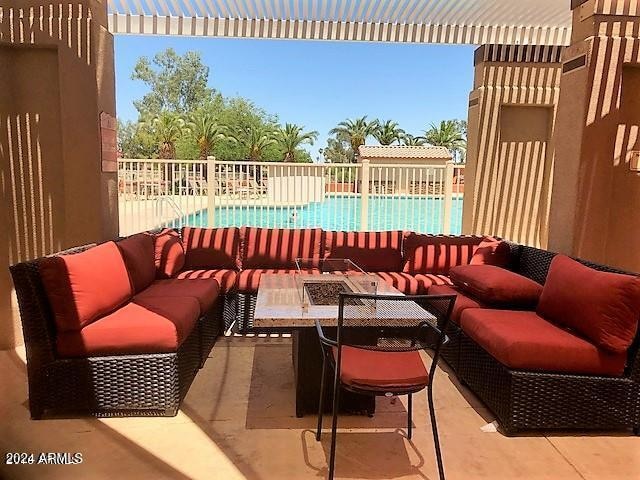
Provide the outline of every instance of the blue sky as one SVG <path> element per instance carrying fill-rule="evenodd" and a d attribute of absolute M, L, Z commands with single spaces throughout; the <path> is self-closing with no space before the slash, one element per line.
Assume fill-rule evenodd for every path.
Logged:
<path fill-rule="evenodd" d="M 135 63 L 140 55 L 152 56 L 170 46 L 180 53 L 195 49 L 200 52 L 204 63 L 210 67 L 209 85 L 227 96 L 242 95 L 272 114 L 276 114 L 281 122 L 295 123 L 320 133 L 319 139 L 310 150 L 314 159 L 318 156 L 317 149 L 325 146 L 329 130 L 342 120 L 366 115 L 371 118 L 396 120 L 404 130 L 415 135 L 421 134 L 431 122 L 467 116 L 468 97 L 473 81 L 473 46 L 391 44 L 373 43 L 195 38 L 116 36 L 116 85 L 118 118 L 134 121 L 138 116 L 132 101 L 147 93 L 143 83 L 129 79 Z"/>

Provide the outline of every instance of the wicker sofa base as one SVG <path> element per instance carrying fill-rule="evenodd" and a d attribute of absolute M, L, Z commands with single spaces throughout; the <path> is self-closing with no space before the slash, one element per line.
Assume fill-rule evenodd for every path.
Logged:
<path fill-rule="evenodd" d="M 202 357 L 200 323 L 176 353 L 91 357 L 80 359 L 58 359 L 30 372 L 30 408 L 32 418 L 38 419 L 45 415 L 86 414 L 100 417 L 123 416 L 175 416 L 201 364 Z"/>
<path fill-rule="evenodd" d="M 494 412 L 507 436 L 523 431 L 544 430 L 613 430 L 633 429 L 637 434 L 640 423 L 640 384 L 627 377 L 607 377 L 531 372 L 511 370 L 504 366 L 467 336 L 461 333 L 458 375 L 481 400 Z"/>

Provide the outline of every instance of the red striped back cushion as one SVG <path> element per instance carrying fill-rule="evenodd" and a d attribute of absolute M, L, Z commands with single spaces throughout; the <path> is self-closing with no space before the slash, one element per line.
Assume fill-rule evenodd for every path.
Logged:
<path fill-rule="evenodd" d="M 312 229 L 271 229 L 255 227 L 243 227 L 241 232 L 242 240 L 242 269 L 269 268 L 296 268 L 295 261 L 298 258 L 309 260 L 302 266 L 306 268 L 318 268 L 324 248 L 323 241 L 323 233 L 320 228 Z"/>
<path fill-rule="evenodd" d="M 351 260 L 364 270 L 370 272 L 399 272 L 402 265 L 402 245 L 403 231 L 369 232 L 353 232 L 333 231 L 326 233 L 327 252 L 325 258 L 332 259 L 344 258 Z"/>
<path fill-rule="evenodd" d="M 182 227 L 182 237 L 185 250 L 185 269 L 233 269 L 237 270 L 241 268 L 240 247 L 241 240 L 239 228 L 208 228 Z"/>
<path fill-rule="evenodd" d="M 402 271 L 406 273 L 417 274 L 424 273 L 448 275 L 450 268 L 456 266 L 469 264 L 483 238 L 474 236 L 460 237 L 452 237 L 409 233 L 404 240 L 404 259 Z"/>

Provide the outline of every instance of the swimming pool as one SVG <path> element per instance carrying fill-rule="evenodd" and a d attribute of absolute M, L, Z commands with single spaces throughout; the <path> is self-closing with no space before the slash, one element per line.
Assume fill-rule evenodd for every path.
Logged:
<path fill-rule="evenodd" d="M 319 202 L 311 203 L 302 207 L 229 206 L 216 207 L 214 215 L 214 227 L 243 226 L 290 228 L 320 227 L 326 230 L 358 231 L 361 226 L 361 199 L 356 196 L 330 196 Z M 373 195 L 369 197 L 368 220 L 368 230 L 377 231 L 403 229 L 426 233 L 443 233 L 442 218 L 443 199 L 421 197 L 394 197 Z M 169 225 L 175 227 L 185 225 L 206 227 L 208 222 L 207 210 L 203 210 L 174 221 Z M 452 202 L 451 223 L 451 234 L 461 234 L 462 219 L 462 198 L 454 198 Z"/>

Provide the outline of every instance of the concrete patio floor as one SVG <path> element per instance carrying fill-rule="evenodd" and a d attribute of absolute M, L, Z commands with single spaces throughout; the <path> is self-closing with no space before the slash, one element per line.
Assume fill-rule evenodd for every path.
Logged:
<path fill-rule="evenodd" d="M 2 390 L 0 397 L 0 449 L 3 454 L 0 475 L 1 479 L 103 479 L 322 479 L 327 473 L 328 433 L 319 444 L 314 438 L 315 417 L 295 418 L 290 338 L 239 338 L 221 339 L 195 380 L 179 414 L 173 418 L 127 418 L 30 421 L 27 405 L 26 370 L 23 350 L 0 352 L 0 374 Z M 439 371 L 435 383 L 435 398 L 447 479 L 640 479 L 640 438 L 624 434 L 578 435 L 572 434 L 507 438 L 499 432 L 485 433 L 480 428 L 493 420 L 491 414 L 444 369 Z M 379 398 L 375 418 L 342 416 L 339 421 L 337 477 L 349 479 L 437 478 L 425 394 L 420 394 L 414 401 L 414 438 L 411 443 L 405 438 L 406 398 Z M 82 452 L 84 463 L 77 465 L 4 465 L 5 452 Z"/>

